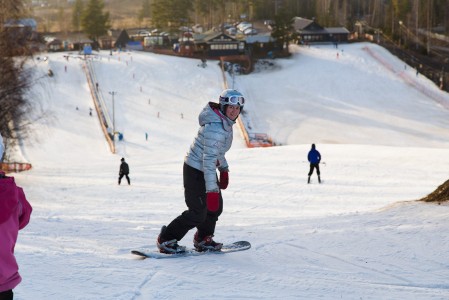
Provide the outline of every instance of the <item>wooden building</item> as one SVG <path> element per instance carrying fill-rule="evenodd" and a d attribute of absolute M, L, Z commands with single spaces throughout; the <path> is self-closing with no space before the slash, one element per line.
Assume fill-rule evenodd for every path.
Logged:
<path fill-rule="evenodd" d="M 203 54 L 208 57 L 215 57 L 245 54 L 245 41 L 238 40 L 222 32 L 211 31 L 203 34 L 195 34 L 193 35 L 196 52 L 204 53 Z"/>
<path fill-rule="evenodd" d="M 295 30 L 299 37 L 300 43 L 317 43 L 321 42 L 326 43 L 340 43 L 348 41 L 350 32 L 344 27 L 331 27 L 325 28 L 318 24 L 315 20 L 311 20 L 295 16 L 293 26 Z"/>

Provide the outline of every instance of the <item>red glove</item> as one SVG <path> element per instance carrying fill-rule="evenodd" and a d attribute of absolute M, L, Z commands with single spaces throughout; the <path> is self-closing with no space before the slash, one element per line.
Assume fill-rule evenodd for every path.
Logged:
<path fill-rule="evenodd" d="M 212 212 L 216 212 L 219 208 L 219 193 L 217 192 L 208 192 L 207 195 L 206 199 L 207 209 Z"/>
<path fill-rule="evenodd" d="M 228 187 L 229 179 L 229 177 L 228 172 L 224 171 L 221 171 L 220 174 L 219 185 L 220 189 L 224 190 L 225 189 Z"/>

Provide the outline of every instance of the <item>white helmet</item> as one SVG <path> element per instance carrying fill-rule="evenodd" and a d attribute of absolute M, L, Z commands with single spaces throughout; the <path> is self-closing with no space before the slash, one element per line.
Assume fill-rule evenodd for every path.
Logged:
<path fill-rule="evenodd" d="M 245 100 L 242 94 L 236 90 L 232 89 L 225 89 L 227 90 L 223 90 L 219 97 L 220 110 L 225 113 L 225 108 L 227 105 L 236 106 L 240 106 L 241 111 L 242 110 L 244 106 Z"/>

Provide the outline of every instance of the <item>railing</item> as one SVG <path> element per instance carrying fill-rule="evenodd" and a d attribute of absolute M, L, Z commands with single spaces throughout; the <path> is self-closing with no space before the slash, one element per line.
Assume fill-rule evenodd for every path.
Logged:
<path fill-rule="evenodd" d="M 83 66 L 87 79 L 97 114 L 99 118 L 102 130 L 109 145 L 112 153 L 115 153 L 115 145 L 113 139 L 114 134 L 112 131 L 112 123 L 109 116 L 107 108 L 101 95 L 98 90 L 96 83 L 96 76 L 90 61 L 86 60 Z"/>

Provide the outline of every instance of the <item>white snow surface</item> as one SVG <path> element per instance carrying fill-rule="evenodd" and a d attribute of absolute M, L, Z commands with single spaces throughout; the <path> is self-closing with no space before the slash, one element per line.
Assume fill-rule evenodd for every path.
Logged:
<path fill-rule="evenodd" d="M 246 96 L 245 121 L 251 128 L 250 132 L 268 133 L 280 147 L 247 149 L 239 130 L 235 126 L 234 145 L 226 155 L 230 166 L 230 185 L 223 193 L 224 211 L 217 224 L 215 239 L 223 243 L 247 239 L 252 245 L 251 250 L 229 254 L 157 260 L 141 260 L 129 253 L 132 249 L 154 248 L 159 229 L 185 210 L 182 177 L 183 159 L 198 129 L 198 114 L 208 101 L 216 101 L 224 86 L 221 71 L 216 61 L 209 61 L 206 68 L 197 67 L 199 60 L 137 52 L 117 53 L 99 52 L 92 61 L 101 92 L 112 117 L 112 91 L 116 92 L 114 104 L 116 130 L 123 133 L 124 141 L 117 141 L 117 154 L 111 154 L 96 116 L 89 116 L 89 109 L 94 107 L 82 64 L 76 53 L 45 54 L 49 60 L 34 61 L 36 84 L 30 94 L 49 116 L 33 123 L 34 138 L 23 142 L 20 154 L 33 165 L 33 170 L 13 175 L 34 208 L 30 224 L 20 234 L 15 251 L 23 280 L 15 290 L 15 299 L 386 299 L 449 299 L 449 205 L 414 201 L 428 195 L 449 178 L 449 96 L 377 44 L 360 43 L 334 46 L 291 47 L 292 58 L 272 60 L 272 66 L 257 69 L 254 73 L 226 79 Z M 323 183 L 319 185 L 315 174 L 307 185 L 308 162 L 306 157 L 312 142 L 322 154 L 321 170 Z M 130 164 L 132 185 L 116 185 L 121 156 Z M 195 230 L 191 230 L 179 243 L 190 247 Z M 43 77 L 51 67 L 55 77 Z"/>

